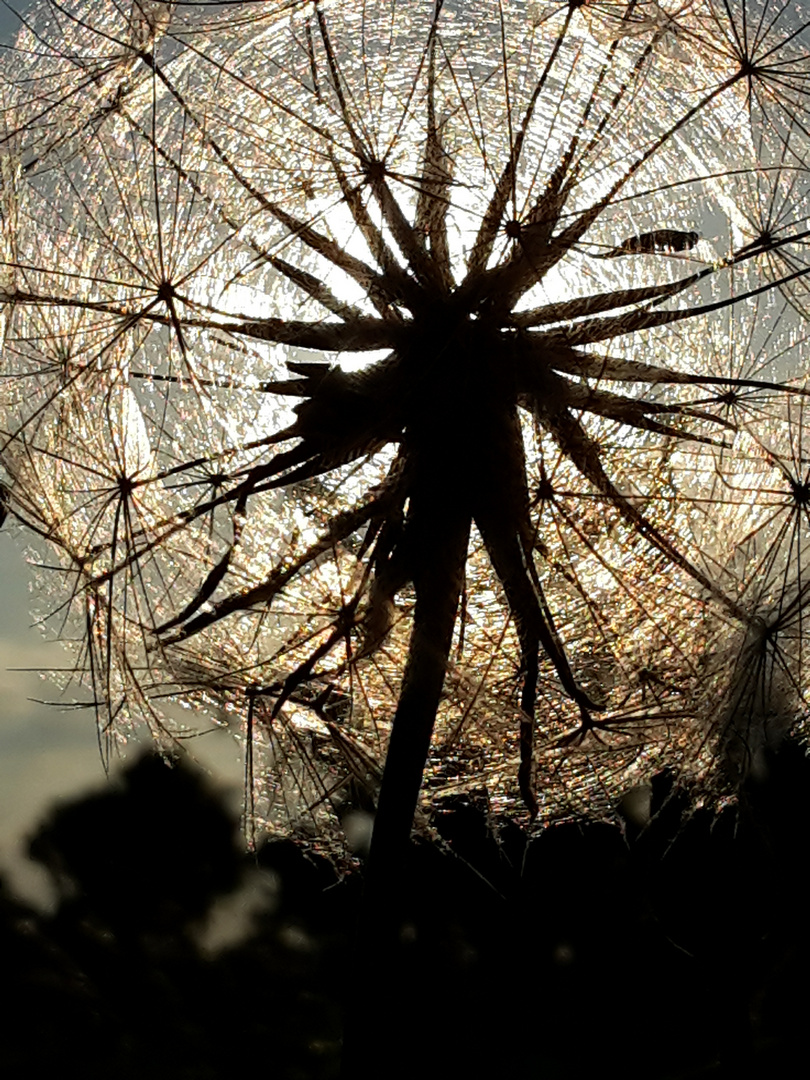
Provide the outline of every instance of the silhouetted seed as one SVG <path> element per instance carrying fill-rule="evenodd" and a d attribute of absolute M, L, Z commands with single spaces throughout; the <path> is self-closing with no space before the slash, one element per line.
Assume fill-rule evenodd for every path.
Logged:
<path fill-rule="evenodd" d="M 753 240 L 739 249 L 735 256 L 738 257 L 745 253 L 752 252 L 757 250 L 766 251 L 776 242 L 776 239 L 767 229 Z"/>
<path fill-rule="evenodd" d="M 598 258 L 613 258 L 633 254 L 667 254 L 690 250 L 696 246 L 700 239 L 700 234 L 695 231 L 685 231 L 669 229 L 660 229 L 628 238 L 622 241 L 620 245 L 603 254 L 594 256 Z"/>

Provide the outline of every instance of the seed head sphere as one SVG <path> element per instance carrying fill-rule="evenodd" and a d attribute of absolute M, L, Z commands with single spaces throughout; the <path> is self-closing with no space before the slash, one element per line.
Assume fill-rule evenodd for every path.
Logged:
<path fill-rule="evenodd" d="M 253 820 L 335 847 L 344 811 L 376 804 L 385 758 L 423 809 L 453 791 L 483 802 L 493 814 L 541 821 L 571 813 L 609 814 L 624 790 L 669 765 L 703 798 L 723 799 L 790 730 L 805 733 L 810 482 L 807 371 L 810 22 L 783 0 L 591 0 L 537 5 L 516 0 L 294 0 L 222 5 L 68 0 L 35 5 L 3 62 L 0 131 L 1 442 L 5 514 L 22 533 L 38 573 L 37 616 L 71 651 L 62 676 L 65 698 L 94 711 L 104 749 L 143 725 L 164 748 L 212 726 L 231 728 L 245 742 Z"/>

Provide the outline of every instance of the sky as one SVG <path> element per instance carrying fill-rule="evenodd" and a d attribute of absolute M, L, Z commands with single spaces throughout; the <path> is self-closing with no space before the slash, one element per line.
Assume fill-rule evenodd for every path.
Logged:
<path fill-rule="evenodd" d="M 41 673 L 65 665 L 66 653 L 56 642 L 46 640 L 31 620 L 31 578 L 20 537 L 6 526 L 0 533 L 0 873 L 18 894 L 40 906 L 48 907 L 53 898 L 45 874 L 26 855 L 27 839 L 52 808 L 108 783 L 100 755 L 94 717 L 91 711 L 67 710 L 38 701 L 58 701 L 58 691 Z M 195 757 L 217 778 L 235 801 L 240 798 L 242 769 L 237 746 L 225 733 L 194 742 Z M 11 42 L 18 21 L 12 10 L 24 11 L 31 3 L 0 0 L 0 44 Z M 127 753 L 130 760 L 141 751 L 136 743 Z M 126 758 L 113 763 L 111 778 Z"/>
<path fill-rule="evenodd" d="M 55 799 L 69 797 L 98 781 L 98 747 L 89 717 L 68 717 L 31 699 L 50 697 L 50 688 L 37 672 L 62 663 L 61 648 L 45 641 L 30 619 L 29 573 L 22 549 L 5 528 L 0 534 L 0 713 L 0 871 L 18 891 L 23 891 L 28 898 L 42 901 L 47 895 L 44 882 L 24 855 L 25 838 Z M 0 5 L 0 43 L 10 42 L 19 22 L 6 4 Z"/>

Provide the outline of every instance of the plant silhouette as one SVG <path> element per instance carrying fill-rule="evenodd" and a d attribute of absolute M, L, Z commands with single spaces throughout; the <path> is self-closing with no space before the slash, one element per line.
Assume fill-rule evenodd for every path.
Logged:
<path fill-rule="evenodd" d="M 651 784 L 652 821 L 644 830 L 593 822 L 560 824 L 531 839 L 513 824 L 494 837 L 483 814 L 462 797 L 444 804 L 433 820 L 454 855 L 431 843 L 414 843 L 404 905 L 411 932 L 401 946 L 389 1000 L 402 1020 L 393 1040 L 381 1040 L 372 1075 L 436 1077 L 536 1073 L 578 1077 L 625 1062 L 628 1009 L 635 1020 L 631 1043 L 653 1077 L 756 1074 L 787 1075 L 802 1050 L 808 927 L 783 915 L 805 897 L 801 854 L 807 840 L 809 763 L 800 748 L 790 744 L 767 758 L 767 777 L 745 782 L 738 806 L 688 813 L 688 798 L 663 774 Z M 10 1075 L 45 1074 L 70 1056 L 85 1077 L 229 1077 L 254 1065 L 257 1045 L 271 1058 L 275 1077 L 332 1080 L 340 1067 L 340 1004 L 346 993 L 346 964 L 359 880 L 286 840 L 267 843 L 254 858 L 241 851 L 236 822 L 199 775 L 157 759 L 140 759 L 102 791 L 54 809 L 38 827 L 28 849 L 57 885 L 58 907 L 48 915 L 21 906 L 0 882 L 0 929 L 9 997 L 0 1028 Z M 239 885 L 238 910 L 245 913 L 250 880 L 254 902 L 237 938 L 218 942 L 200 931 L 216 898 Z M 515 1002 L 500 988 L 521 984 L 529 970 L 522 1007 L 535 1022 L 511 1036 Z M 421 1022 L 415 1024 L 413 1006 L 426 986 L 453 987 Z M 580 1039 L 584 1002 L 600 1001 L 588 1014 L 590 1039 Z M 480 1032 L 465 1038 L 473 1017 Z M 720 1001 L 715 987 L 728 982 Z"/>
<path fill-rule="evenodd" d="M 161 743 L 193 735 L 209 722 L 245 735 L 252 819 L 338 845 L 346 811 L 376 806 L 375 843 L 394 850 L 408 837 L 419 802 L 457 790 L 477 793 L 496 815 L 606 814 L 620 793 L 666 763 L 715 798 L 755 768 L 764 748 L 804 725 L 808 517 L 806 404 L 808 25 L 780 0 L 465 2 L 79 3 L 38 4 L 3 64 L 3 459 L 8 506 L 42 568 L 41 619 L 73 647 L 65 691 L 95 711 L 103 746 L 144 723 Z"/>

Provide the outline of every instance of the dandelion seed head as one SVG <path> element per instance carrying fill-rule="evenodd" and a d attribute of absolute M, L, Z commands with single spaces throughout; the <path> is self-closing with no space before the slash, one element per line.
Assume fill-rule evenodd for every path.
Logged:
<path fill-rule="evenodd" d="M 66 691 L 89 703 L 105 736 L 144 724 L 160 742 L 187 736 L 190 714 L 238 727 L 253 763 L 254 812 L 267 826 L 342 844 L 341 818 L 375 801 L 393 719 L 414 655 L 413 622 L 453 513 L 465 518 L 469 540 L 445 605 L 453 613 L 421 806 L 458 790 L 483 792 L 496 815 L 519 816 L 534 798 L 540 822 L 571 813 L 609 814 L 658 767 L 673 766 L 707 799 L 723 799 L 776 732 L 805 727 L 804 629 L 807 566 L 807 88 L 810 27 L 782 0 L 516 3 L 231 4 L 224 7 L 42 1 L 4 61 L 0 222 L 2 466 L 38 564 L 46 628 L 74 643 Z"/>

